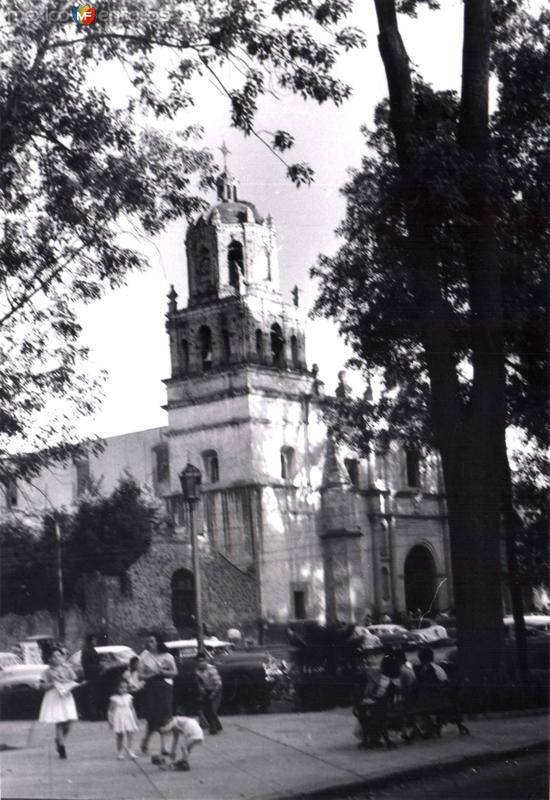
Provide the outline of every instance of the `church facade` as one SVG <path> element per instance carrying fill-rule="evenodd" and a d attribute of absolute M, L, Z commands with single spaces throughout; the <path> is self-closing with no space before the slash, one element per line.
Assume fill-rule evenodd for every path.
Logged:
<path fill-rule="evenodd" d="M 263 218 L 253 204 L 238 197 L 238 183 L 225 172 L 218 181 L 218 202 L 187 229 L 186 243 L 189 295 L 187 306 L 180 306 L 174 289 L 170 291 L 166 320 L 172 371 L 167 380 L 167 426 L 107 440 L 105 451 L 87 462 L 43 473 L 38 482 L 53 504 L 70 506 L 81 491 L 83 472 L 94 476 L 107 491 L 125 469 L 150 486 L 166 504 L 175 521 L 174 533 L 163 540 L 155 540 L 149 553 L 131 568 L 125 593 L 112 579 L 99 592 L 90 587 L 86 612 L 90 627 L 108 627 L 110 638 L 128 641 L 139 627 L 187 628 L 192 618 L 194 605 L 188 512 L 182 498 L 179 474 L 189 461 L 202 469 L 202 495 L 196 514 L 201 563 L 204 617 L 207 625 L 221 635 L 235 623 L 250 634 L 262 636 L 272 627 L 298 619 L 363 621 L 366 613 L 402 612 L 418 608 L 431 612 L 453 605 L 443 480 L 437 458 L 405 451 L 396 443 L 364 460 L 335 446 L 327 432 L 322 409 L 327 400 L 316 370 L 306 364 L 304 322 L 296 290 L 293 303 L 284 303 L 279 287 L 277 232 L 272 217 Z M 42 505 L 33 487 L 25 487 L 18 508 Z"/>

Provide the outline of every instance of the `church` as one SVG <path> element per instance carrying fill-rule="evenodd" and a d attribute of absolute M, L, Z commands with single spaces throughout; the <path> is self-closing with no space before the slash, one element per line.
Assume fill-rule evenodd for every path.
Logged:
<path fill-rule="evenodd" d="M 195 604 L 188 514 L 178 475 L 189 461 L 202 472 L 201 499 L 194 513 L 200 552 L 203 616 L 208 628 L 222 636 L 232 625 L 261 640 L 292 620 L 362 621 L 367 613 L 396 613 L 419 608 L 431 614 L 453 605 L 444 486 L 438 458 L 405 450 L 396 442 L 364 459 L 335 445 L 327 432 L 322 408 L 329 400 L 315 368 L 306 363 L 305 323 L 296 290 L 292 303 L 285 302 L 279 288 L 277 233 L 273 219 L 239 196 L 238 183 L 226 170 L 217 181 L 217 202 L 188 228 L 186 242 L 189 297 L 183 306 L 173 288 L 169 293 L 166 320 L 172 373 L 166 378 L 166 427 L 108 438 L 104 452 L 87 460 L 44 471 L 33 486 L 12 487 L 3 499 L 3 514 L 43 508 L 45 495 L 51 505 L 70 508 L 92 477 L 108 492 L 126 469 L 139 482 L 150 486 L 174 518 L 174 531 L 155 539 L 148 553 L 132 566 L 123 588 L 115 578 L 88 587 L 85 615 L 86 628 L 107 630 L 110 641 L 133 643 L 138 631 L 152 627 L 182 631 L 191 625 Z"/>

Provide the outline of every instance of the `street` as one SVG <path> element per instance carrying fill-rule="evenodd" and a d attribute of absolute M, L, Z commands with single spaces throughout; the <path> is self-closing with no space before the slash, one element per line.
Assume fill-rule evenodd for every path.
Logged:
<path fill-rule="evenodd" d="M 539 752 L 497 762 L 473 767 L 439 776 L 407 782 L 401 781 L 394 786 L 365 793 L 339 795 L 338 800 L 400 800 L 405 797 L 409 800 L 462 800 L 462 798 L 469 800 L 547 800 L 549 791 L 548 766 L 548 753 Z"/>

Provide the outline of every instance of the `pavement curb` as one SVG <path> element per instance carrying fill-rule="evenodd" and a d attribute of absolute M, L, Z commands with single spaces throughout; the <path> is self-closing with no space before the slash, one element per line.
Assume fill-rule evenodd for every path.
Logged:
<path fill-rule="evenodd" d="M 399 783 L 410 783 L 425 777 L 432 778 L 461 771 L 466 768 L 483 765 L 548 750 L 549 740 L 542 740 L 532 744 L 500 751 L 492 751 L 464 756 L 459 759 L 436 765 L 423 765 L 405 770 L 396 771 L 370 779 L 364 778 L 336 785 L 284 796 L 277 800 L 317 800 L 317 798 L 337 798 L 341 800 L 344 793 L 366 792 L 383 788 Z"/>

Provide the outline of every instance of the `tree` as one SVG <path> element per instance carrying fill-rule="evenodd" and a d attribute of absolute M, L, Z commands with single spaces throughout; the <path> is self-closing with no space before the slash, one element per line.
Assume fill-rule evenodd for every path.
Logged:
<path fill-rule="evenodd" d="M 549 21 L 546 12 L 534 21 L 518 8 L 522 4 L 466 0 L 464 7 L 462 94 L 432 91 L 412 69 L 398 28 L 398 10 L 414 15 L 419 3 L 375 0 L 379 29 L 379 47 L 389 86 L 389 101 L 377 110 L 375 131 L 367 136 L 370 152 L 343 191 L 348 199 L 347 216 L 339 231 L 346 241 L 334 259 L 322 257 L 313 272 L 322 279 L 317 311 L 336 318 L 363 366 L 382 369 L 387 391 L 377 409 L 370 400 L 360 404 L 361 418 L 369 423 L 362 443 L 382 425 L 382 415 L 389 415 L 389 428 L 414 444 L 430 441 L 440 451 L 446 488 L 460 655 L 467 675 L 497 675 L 501 667 L 502 629 L 500 566 L 500 536 L 503 507 L 512 498 L 505 439 L 506 422 L 516 422 L 538 436 L 542 423 L 541 399 L 545 396 L 544 361 L 546 352 L 546 193 L 544 99 L 548 100 L 544 49 Z M 499 111 L 489 119 L 488 86 L 491 67 L 499 80 Z"/>
<path fill-rule="evenodd" d="M 41 609 L 58 611 L 57 542 L 53 516 L 50 512 L 41 519 L 12 519 L 0 524 L 0 548 L 2 555 L 0 566 L 0 594 L 2 613 L 29 614 Z M 67 605 L 78 600 L 78 575 L 69 561 L 64 564 L 64 595 Z M 68 547 L 70 531 L 67 514 L 62 512 L 54 512 L 61 538 L 60 546 L 64 549 Z"/>
<path fill-rule="evenodd" d="M 120 479 L 112 494 L 103 497 L 96 489 L 81 499 L 70 523 L 71 534 L 67 547 L 67 556 L 73 568 L 80 575 L 98 572 L 105 575 L 122 577 L 131 566 L 149 549 L 154 532 L 166 525 L 166 518 L 160 502 L 146 494 L 129 474 Z"/>
<path fill-rule="evenodd" d="M 80 500 L 74 512 L 62 511 L 49 512 L 39 520 L 12 519 L 0 524 L 0 549 L 2 553 L 0 564 L 0 595 L 3 613 L 27 614 L 42 609 L 58 611 L 57 547 L 61 548 L 64 601 L 66 605 L 82 602 L 81 589 L 83 576 L 98 572 L 103 575 L 119 577 L 122 581 L 127 571 L 149 549 L 154 532 L 166 533 L 170 526 L 161 503 L 138 485 L 130 475 L 124 475 L 111 494 L 103 496 L 95 486 Z M 55 521 L 60 535 L 59 544 L 57 538 Z"/>
<path fill-rule="evenodd" d="M 200 76 L 216 81 L 227 95 L 232 124 L 248 135 L 259 136 L 252 125 L 260 96 L 282 88 L 319 101 L 343 102 L 351 89 L 331 75 L 339 49 L 361 44 L 358 32 L 338 25 L 351 7 L 351 0 L 321 0 L 314 2 L 279 0 L 271 9 L 259 0 L 183 1 L 139 0 L 95 3 L 96 17 L 92 25 L 75 24 L 66 0 L 41 0 L 30 15 L 23 0 L 0 0 L 0 307 L 2 373 L 0 377 L 0 454 L 40 450 L 40 458 L 25 456 L 1 460 L 3 472 L 28 477 L 52 460 L 64 460 L 70 453 L 73 413 L 88 414 L 100 395 L 101 375 L 92 380 L 85 372 L 86 349 L 81 345 L 74 303 L 96 300 L 109 288 L 122 285 L 129 271 L 144 268 L 148 261 L 135 242 L 158 233 L 169 220 L 192 215 L 203 207 L 202 192 L 216 174 L 212 157 L 200 144 L 200 131 L 184 123 Z M 288 168 L 289 177 L 298 184 L 311 180 L 311 169 L 305 164 L 287 164 L 282 155 L 294 142 L 287 131 L 274 131 L 268 144 Z M 171 136 L 152 127 L 154 121 L 183 119 L 178 136 Z M 112 78 L 126 83 L 128 98 L 118 105 L 108 94 Z M 243 79 L 226 86 L 223 68 L 232 64 Z M 297 24 L 288 19 L 297 8 L 310 24 Z M 57 419 L 51 412 L 52 399 L 60 407 Z M 319 42 L 311 32 L 314 25 L 323 34 Z"/>

